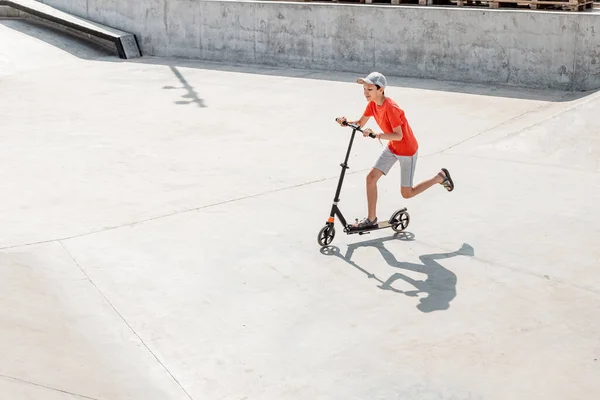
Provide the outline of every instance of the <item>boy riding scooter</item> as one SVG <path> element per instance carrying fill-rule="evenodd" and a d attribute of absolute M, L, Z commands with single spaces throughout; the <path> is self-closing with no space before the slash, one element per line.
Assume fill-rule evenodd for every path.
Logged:
<path fill-rule="evenodd" d="M 455 188 L 448 170 L 444 168 L 432 178 L 421 182 L 413 187 L 413 180 L 418 153 L 418 144 L 416 139 L 403 111 L 394 100 L 385 96 L 385 88 L 387 84 L 385 76 L 377 72 L 372 72 L 367 77 L 357 79 L 357 83 L 362 84 L 364 95 L 368 103 L 363 115 L 359 120 L 352 122 L 347 121 L 345 117 L 335 119 L 342 127 L 346 124 L 356 125 L 362 128 L 372 116 L 384 133 L 374 133 L 370 128 L 363 131 L 365 138 L 373 133 L 377 139 L 390 141 L 366 178 L 366 185 L 368 208 L 368 216 L 357 224 L 356 228 L 367 228 L 377 224 L 376 206 L 377 202 L 377 183 L 382 175 L 387 175 L 397 160 L 400 164 L 401 170 L 401 196 L 407 199 L 416 196 L 437 183 L 443 185 L 449 192 Z"/>

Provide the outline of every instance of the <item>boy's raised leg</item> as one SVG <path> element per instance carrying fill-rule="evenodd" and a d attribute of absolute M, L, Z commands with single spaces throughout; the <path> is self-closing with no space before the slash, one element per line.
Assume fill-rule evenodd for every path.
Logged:
<path fill-rule="evenodd" d="M 446 169 L 442 169 L 442 171 L 437 174 L 433 177 L 427 180 L 420 182 L 416 186 L 412 187 L 401 187 L 401 193 L 402 197 L 407 199 L 415 196 L 421 193 L 436 184 L 441 184 L 446 183 L 445 188 L 450 191 L 453 190 L 453 183 L 451 180 L 449 173 Z"/>

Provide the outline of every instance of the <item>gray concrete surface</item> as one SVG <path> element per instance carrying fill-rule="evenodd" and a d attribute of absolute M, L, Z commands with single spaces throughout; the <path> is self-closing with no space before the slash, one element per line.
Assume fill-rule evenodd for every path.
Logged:
<path fill-rule="evenodd" d="M 384 230 L 364 237 L 338 235 L 330 247 L 320 250 L 315 236 L 327 218 L 349 133 L 332 122 L 335 116 L 358 117 L 366 104 L 352 74 L 204 63 L 172 58 L 147 58 L 126 62 L 97 48 L 22 20 L 0 20 L 0 40 L 24 51 L 0 46 L 0 149 L 2 189 L 0 239 L 0 397 L 8 399 L 162 399 L 512 399 L 596 399 L 600 394 L 600 246 L 600 183 L 598 93 L 521 90 L 390 77 L 388 93 L 404 107 L 422 146 L 415 179 L 430 178 L 442 165 L 450 169 L 458 187 L 452 194 L 437 186 L 412 200 L 400 198 L 398 166 L 380 183 L 380 215 L 384 218 L 395 209 L 406 205 L 413 219 L 403 235 Z M 364 177 L 382 148 L 376 140 L 357 138 L 340 205 L 349 218 L 365 216 Z"/>
<path fill-rule="evenodd" d="M 35 0 L 0 0 L 0 5 L 13 10 L 17 10 L 25 17 L 31 18 L 56 28 L 90 41 L 94 41 L 102 46 L 114 46 L 120 57 L 127 59 L 141 57 L 141 51 L 137 43 L 137 39 L 133 34 L 115 29 L 105 25 L 76 16 Z"/>
<path fill-rule="evenodd" d="M 0 5 L 0 18 L 9 18 L 22 17 L 22 13 L 19 11 L 7 6 Z"/>
<path fill-rule="evenodd" d="M 503 84 L 525 87 L 580 91 L 600 88 L 600 49 L 596 35 L 600 30 L 600 14 L 588 12 L 560 12 L 556 11 L 471 8 L 344 4 L 240 0 L 141 0 L 134 2 L 118 2 L 110 0 L 42 0 L 65 11 L 137 34 L 145 55 L 189 58 L 223 62 L 240 62 L 274 66 L 316 69 L 333 72 L 344 71 L 358 72 L 376 67 L 383 72 L 398 76 L 480 83 Z"/>

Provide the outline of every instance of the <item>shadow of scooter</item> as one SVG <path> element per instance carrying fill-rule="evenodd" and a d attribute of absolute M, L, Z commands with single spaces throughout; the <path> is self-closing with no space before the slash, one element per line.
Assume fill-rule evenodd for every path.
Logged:
<path fill-rule="evenodd" d="M 419 257 L 421 264 L 398 261 L 394 255 L 385 247 L 383 243 L 394 240 L 409 241 L 414 240 L 414 234 L 407 232 L 401 232 L 388 237 L 348 245 L 346 255 L 341 255 L 340 249 L 335 246 L 328 246 L 321 248 L 321 253 L 325 255 L 332 255 L 340 258 L 367 275 L 369 279 L 374 279 L 380 283 L 379 288 L 403 294 L 410 297 L 417 297 L 423 292 L 427 297 L 421 297 L 417 308 L 424 313 L 441 310 L 446 310 L 450 307 L 450 303 L 456 296 L 456 290 L 457 278 L 455 274 L 441 265 L 436 261 L 459 256 L 475 256 L 473 247 L 465 243 L 456 251 L 448 253 L 437 253 L 423 255 Z M 400 272 L 394 273 L 385 281 L 372 274 L 351 260 L 354 251 L 361 247 L 375 247 L 380 251 L 384 259 L 390 266 L 408 271 L 418 272 L 426 275 L 426 280 L 416 280 Z M 393 283 L 399 279 L 411 284 L 416 290 L 403 291 L 392 287 Z"/>

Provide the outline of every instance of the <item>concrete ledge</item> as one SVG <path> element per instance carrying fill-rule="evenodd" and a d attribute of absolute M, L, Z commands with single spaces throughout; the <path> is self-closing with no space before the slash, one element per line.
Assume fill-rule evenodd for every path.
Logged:
<path fill-rule="evenodd" d="M 17 18 L 22 17 L 22 13 L 18 10 L 16 10 L 8 6 L 4 6 L 0 5 L 0 18 Z"/>
<path fill-rule="evenodd" d="M 31 0 L 0 0 L 0 8 L 5 7 L 9 7 L 17 11 L 21 15 L 24 13 L 38 19 L 48 21 L 64 28 L 72 32 L 77 32 L 89 39 L 96 38 L 112 42 L 116 47 L 119 57 L 124 59 L 141 57 L 142 53 L 135 35 L 78 17 L 69 14 L 37 1 Z"/>
<path fill-rule="evenodd" d="M 138 0 L 134 1 L 94 0 L 81 1 L 63 0 L 40 0 L 67 12 L 139 34 L 140 42 L 145 54 L 163 57 L 180 57 L 220 62 L 359 73 L 375 70 L 393 76 L 547 89 L 582 91 L 600 88 L 600 48 L 597 35 L 600 30 L 600 13 L 455 7 L 262 1 L 198 0 Z"/>

